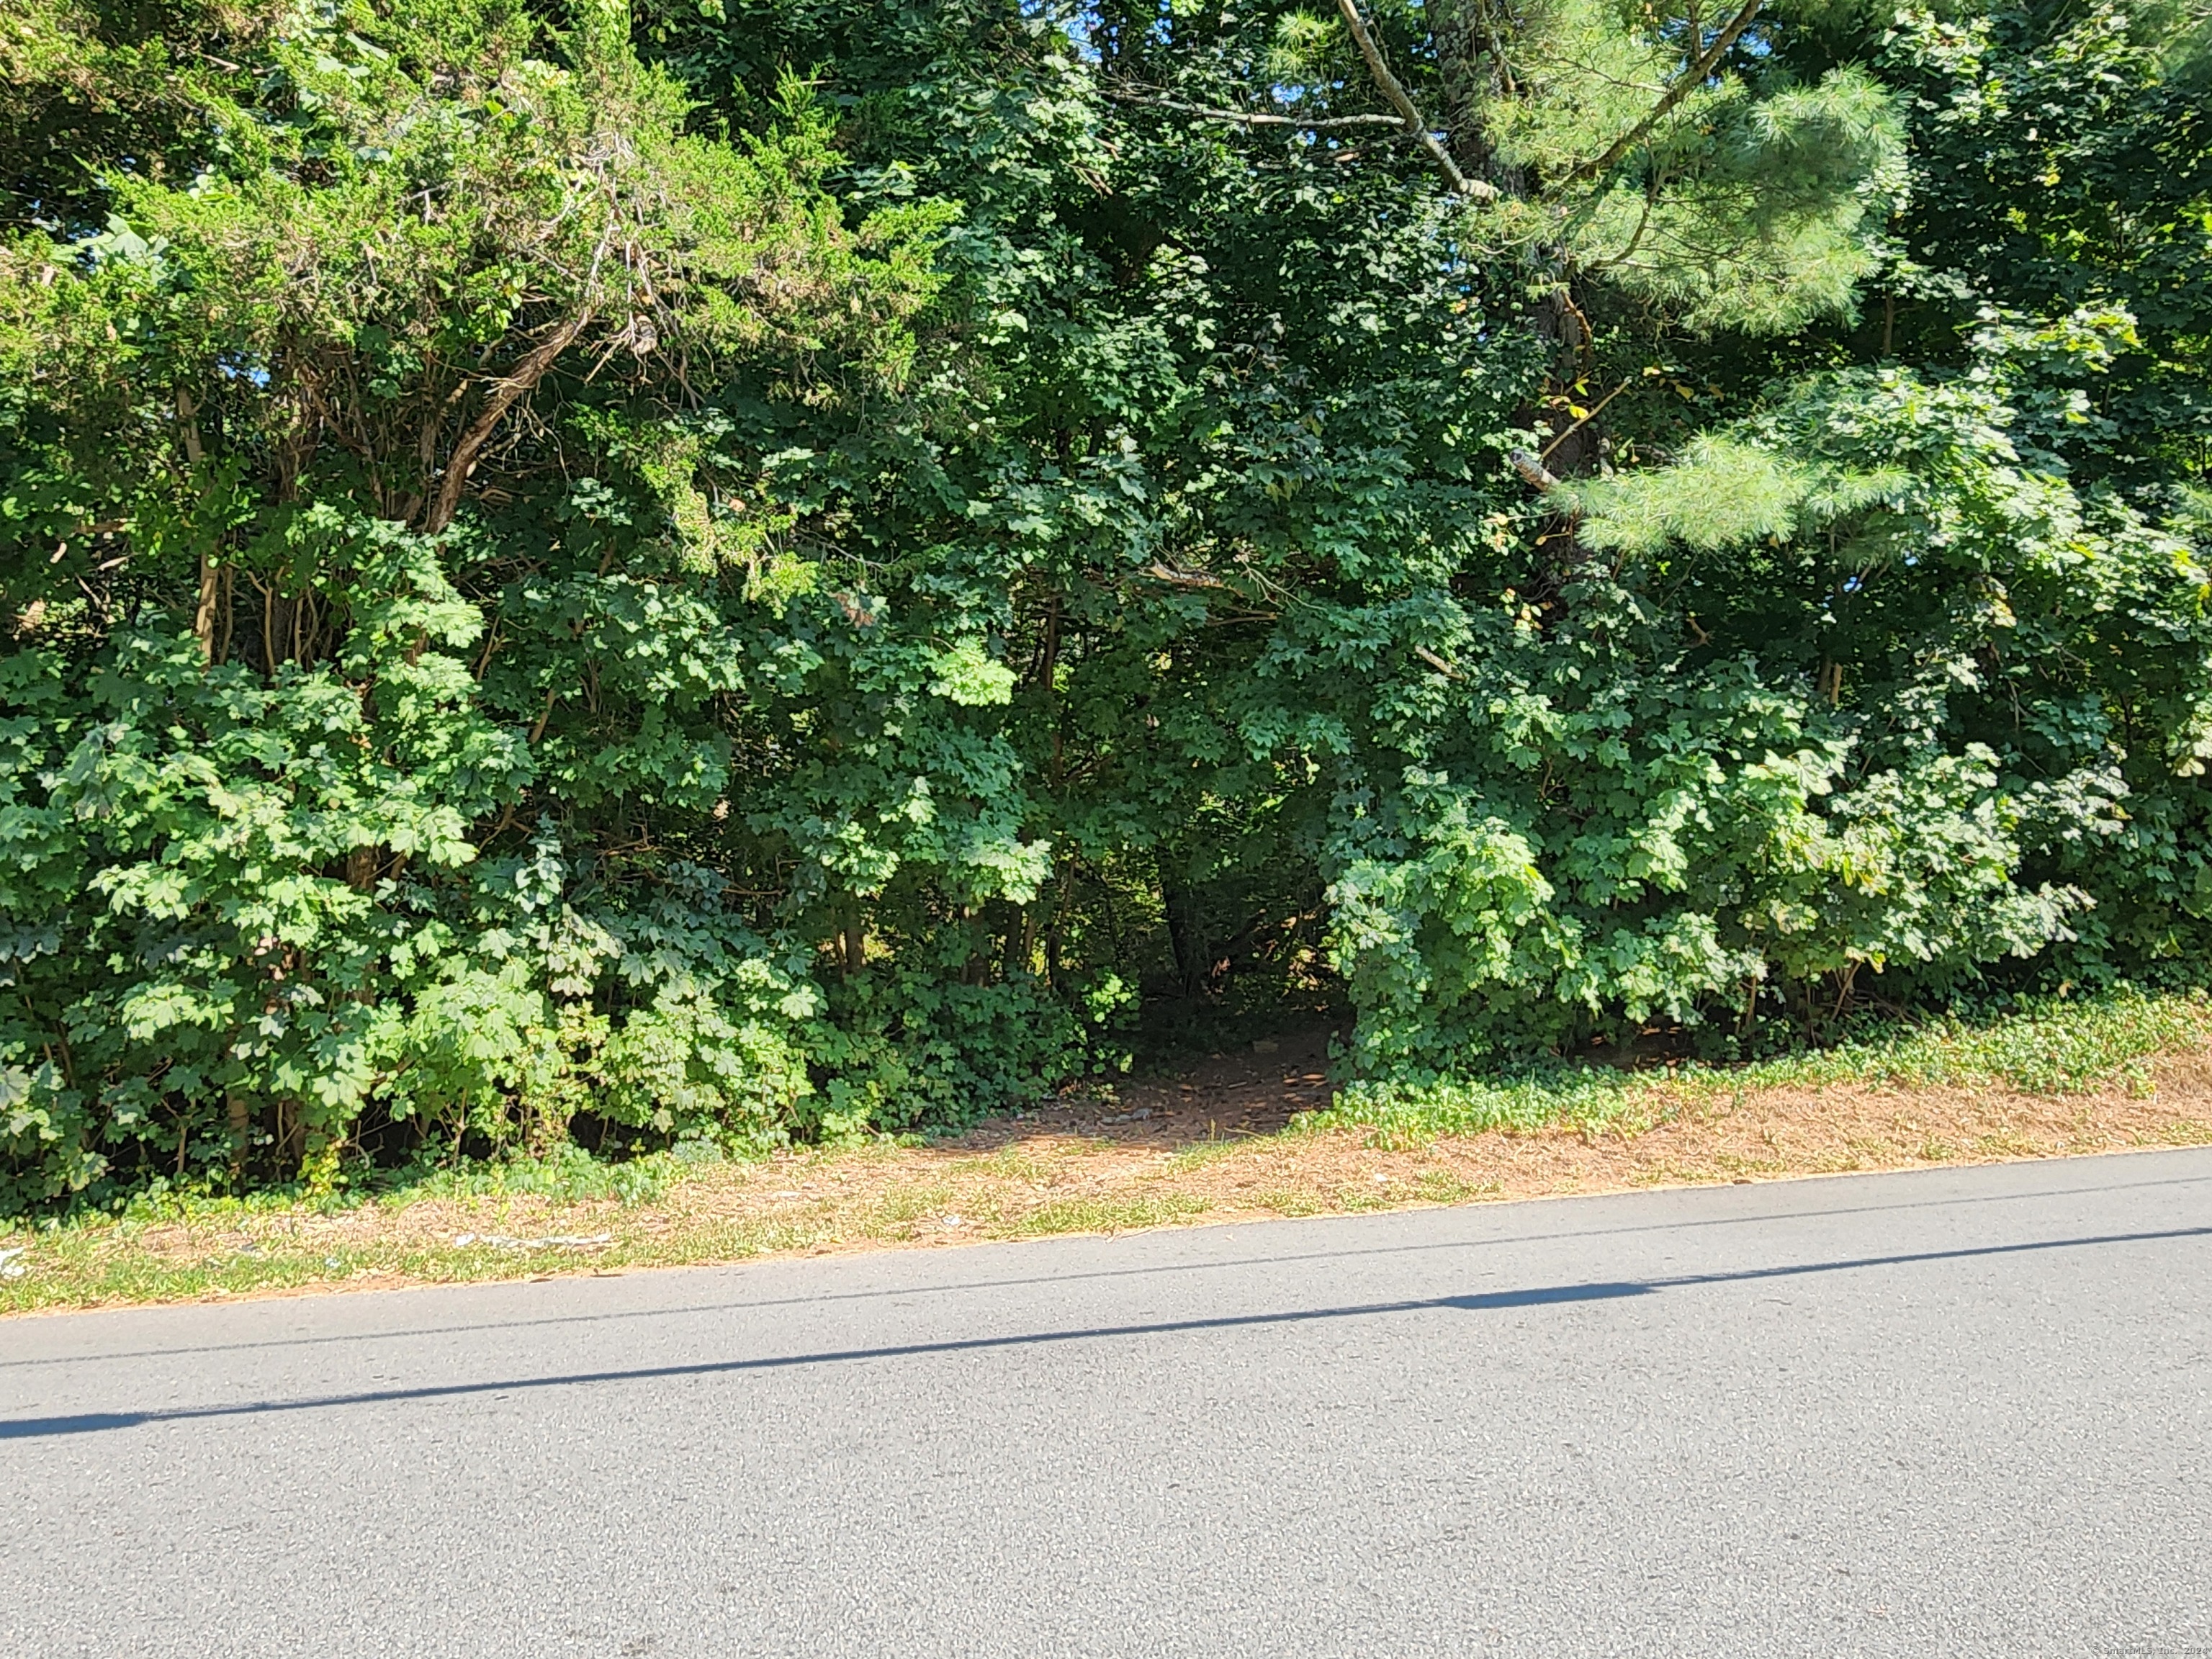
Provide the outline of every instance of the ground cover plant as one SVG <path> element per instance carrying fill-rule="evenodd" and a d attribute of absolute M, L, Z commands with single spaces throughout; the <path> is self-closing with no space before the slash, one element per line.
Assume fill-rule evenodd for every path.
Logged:
<path fill-rule="evenodd" d="M 2205 772 L 2212 737 L 2212 18 L 2190 4 L 849 4 L 848 0 L 24 1 L 0 28 L 0 1215 L 126 1209 L 137 1194 L 358 1190 L 382 1170 L 695 1160 L 960 1127 L 1139 1058 L 1329 1025 L 1346 1111 L 1473 1121 L 1528 1066 L 1622 1056 L 1743 1063 L 2048 997 L 2202 983 L 2212 900 Z"/>

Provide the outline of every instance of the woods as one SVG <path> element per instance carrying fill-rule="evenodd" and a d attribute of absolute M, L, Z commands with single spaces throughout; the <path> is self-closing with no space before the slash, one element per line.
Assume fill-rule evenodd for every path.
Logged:
<path fill-rule="evenodd" d="M 428 1158 L 799 1140 L 954 1126 L 1148 1048 L 1346 1015 L 1347 1074 L 1413 1083 L 1659 1034 L 1678 1051 L 1723 1060 L 2030 989 L 2203 982 L 2212 902 L 2212 12 L 2157 0 L 1889 9 L 1838 0 L 1626 7 L 1598 0 L 1060 8 L 998 0 L 15 0 L 0 44 L 0 1214 L 106 1203 L 161 1181 L 234 1191 Z"/>

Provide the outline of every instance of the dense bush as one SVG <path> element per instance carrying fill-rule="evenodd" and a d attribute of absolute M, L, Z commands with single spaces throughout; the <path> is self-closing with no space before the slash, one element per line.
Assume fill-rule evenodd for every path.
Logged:
<path fill-rule="evenodd" d="M 1715 21 L 1561 0 L 1502 19 L 1465 6 L 1225 9 L 453 0 L 121 6 L 33 0 L 0 25 L 0 1212 L 100 1201 L 150 1181 L 336 1180 L 350 1158 L 779 1140 L 947 1125 L 1152 1044 L 1350 1010 L 1353 1071 L 1415 1087 L 1490 1058 L 1574 1051 L 1657 1026 L 1718 1054 L 1829 1036 L 1859 1008 L 1938 1009 L 1968 990 L 2202 975 L 2212 902 L 2203 768 L 2212 755 L 2212 132 L 2203 21 L 2144 1 L 1923 15 L 1780 3 Z"/>

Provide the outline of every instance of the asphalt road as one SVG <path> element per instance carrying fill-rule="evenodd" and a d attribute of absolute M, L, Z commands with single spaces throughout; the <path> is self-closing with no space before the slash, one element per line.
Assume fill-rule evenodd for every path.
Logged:
<path fill-rule="evenodd" d="M 1773 1655 L 2212 1656 L 2212 1150 L 759 1265 L 749 1267 L 0 1322 L 0 1656 L 440 1655 Z"/>

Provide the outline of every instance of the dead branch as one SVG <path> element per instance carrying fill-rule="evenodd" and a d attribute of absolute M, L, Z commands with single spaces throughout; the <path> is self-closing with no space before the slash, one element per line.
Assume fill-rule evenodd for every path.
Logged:
<path fill-rule="evenodd" d="M 450 525 L 477 460 L 513 404 L 530 392 L 592 319 L 589 306 L 559 325 L 518 362 L 513 370 L 496 382 L 484 409 L 456 443 L 422 526 L 427 534 L 437 535 Z"/>
<path fill-rule="evenodd" d="M 1498 189 L 1486 181 L 1468 179 L 1438 139 L 1407 90 L 1387 65 L 1358 9 L 1356 0 L 1338 0 L 1339 8 L 1377 87 L 1399 113 L 1407 131 L 1425 147 L 1455 193 L 1474 199 L 1495 200 Z"/>
<path fill-rule="evenodd" d="M 1173 569 L 1158 562 L 1148 568 L 1147 574 L 1157 580 L 1176 586 L 1212 590 L 1235 591 L 1230 583 L 1207 574 Z"/>
<path fill-rule="evenodd" d="M 1411 647 L 1414 654 L 1448 679 L 1457 681 L 1464 678 L 1451 664 L 1427 647 L 1417 643 Z"/>
<path fill-rule="evenodd" d="M 1316 118 L 1234 110 L 1194 104 L 1128 88 L 1108 87 L 1108 95 L 1121 102 L 1251 127 L 1265 127 L 1310 131 L 1382 128 L 1401 131 L 1407 125 L 1402 117 L 1376 112 Z"/>
<path fill-rule="evenodd" d="M 1547 459 L 1566 439 L 1596 418 L 1611 402 L 1626 390 L 1633 381 L 1625 379 L 1622 382 L 1580 417 L 1557 434 L 1540 453 L 1540 459 Z"/>
<path fill-rule="evenodd" d="M 1533 452 L 1524 449 L 1516 449 L 1510 453 L 1508 459 L 1517 472 L 1532 488 L 1547 493 L 1559 487 L 1560 482 L 1544 465 L 1542 459 Z"/>

